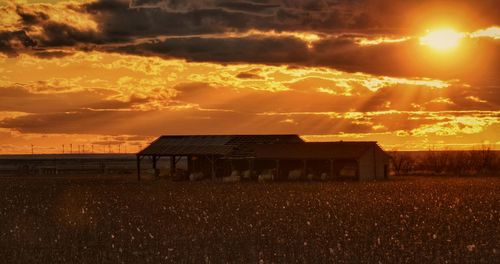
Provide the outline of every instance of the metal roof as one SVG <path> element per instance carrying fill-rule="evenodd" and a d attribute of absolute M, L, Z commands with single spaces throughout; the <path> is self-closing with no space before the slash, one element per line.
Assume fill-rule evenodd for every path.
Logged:
<path fill-rule="evenodd" d="M 138 155 L 163 155 L 167 156 L 172 155 L 228 155 L 232 153 L 235 147 L 247 144 L 265 144 L 288 143 L 303 143 L 304 141 L 297 135 L 286 134 L 284 135 L 187 135 L 161 136 L 147 147 L 138 153 Z"/>
<path fill-rule="evenodd" d="M 160 156 L 163 155 L 167 156 L 174 155 L 226 155 L 230 154 L 233 150 L 234 146 L 220 145 L 168 145 L 152 144 L 138 154 L 141 155 L 156 155 Z"/>
<path fill-rule="evenodd" d="M 349 159 L 356 159 L 360 157 L 369 149 L 373 147 L 380 147 L 374 142 L 308 142 L 300 144 L 275 144 L 271 145 L 259 144 L 251 144 L 238 147 L 231 154 L 232 157 L 245 157 L 277 159 Z"/>

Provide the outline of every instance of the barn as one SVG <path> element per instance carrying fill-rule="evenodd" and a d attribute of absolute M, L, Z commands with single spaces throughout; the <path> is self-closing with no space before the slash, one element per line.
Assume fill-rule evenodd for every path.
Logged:
<path fill-rule="evenodd" d="M 151 168 L 155 177 L 165 176 L 177 180 L 189 180 L 209 179 L 227 181 L 254 180 L 282 180 L 319 179 L 324 180 L 333 179 L 372 180 L 386 179 L 388 175 L 389 158 L 385 151 L 375 142 L 344 141 L 334 142 L 307 142 L 297 135 L 287 134 L 283 135 L 185 135 L 161 136 L 137 154 L 137 163 L 138 179 L 141 180 L 142 165 L 145 159 L 151 161 Z M 162 171 L 157 165 L 161 159 L 168 159 L 168 171 Z"/>

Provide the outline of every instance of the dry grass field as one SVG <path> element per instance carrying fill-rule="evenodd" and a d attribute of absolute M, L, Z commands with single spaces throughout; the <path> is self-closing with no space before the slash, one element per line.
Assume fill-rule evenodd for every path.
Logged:
<path fill-rule="evenodd" d="M 203 182 L 189 183 L 175 183 L 161 180 L 138 183 L 133 181 L 119 180 L 108 181 L 83 179 L 77 180 L 0 178 L 0 255 L 3 263 L 197 263 L 379 263 L 497 263 L 500 258 L 500 178 L 413 178 L 395 179 L 384 182 L 361 183 L 353 182 L 320 182 L 244 183 L 230 184 Z"/>

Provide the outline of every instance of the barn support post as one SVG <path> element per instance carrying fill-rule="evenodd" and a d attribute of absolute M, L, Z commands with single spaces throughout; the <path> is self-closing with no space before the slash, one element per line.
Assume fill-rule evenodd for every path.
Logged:
<path fill-rule="evenodd" d="M 212 155 L 210 160 L 211 162 L 211 174 L 212 180 L 215 180 L 215 157 L 216 156 Z"/>
<path fill-rule="evenodd" d="M 333 174 L 335 173 L 334 170 L 334 160 L 332 159 L 329 160 L 330 166 L 330 176 L 332 179 L 337 177 L 335 176 L 337 175 Z"/>
<path fill-rule="evenodd" d="M 170 177 L 173 178 L 175 173 L 176 167 L 176 158 L 173 154 L 171 157 L 170 155 Z"/>
<path fill-rule="evenodd" d="M 306 177 L 308 176 L 307 171 L 308 167 L 307 169 L 307 160 L 305 159 L 302 160 L 303 164 L 303 170 L 302 168 L 303 173 L 303 177 L 307 178 Z"/>
<path fill-rule="evenodd" d="M 152 165 L 154 173 L 154 174 L 155 179 L 158 175 L 157 170 L 157 156 L 153 155 L 152 158 Z"/>
<path fill-rule="evenodd" d="M 360 170 L 360 164 L 359 160 L 360 159 L 356 160 L 356 172 L 355 174 L 358 181 L 361 181 Z"/>
<path fill-rule="evenodd" d="M 249 159 L 248 162 L 248 168 L 250 176 L 251 180 L 252 179 L 254 168 L 254 159 Z"/>
<path fill-rule="evenodd" d="M 137 155 L 137 173 L 138 181 L 141 181 L 141 169 L 140 165 L 141 161 L 141 156 L 139 155 Z"/>
<path fill-rule="evenodd" d="M 280 177 L 280 161 L 278 158 L 276 161 L 276 179 L 279 179 Z M 275 180 L 274 178 L 273 180 Z"/>
<path fill-rule="evenodd" d="M 187 161 L 187 172 L 189 176 L 191 174 L 193 170 L 192 157 L 191 155 L 187 155 L 186 157 Z"/>

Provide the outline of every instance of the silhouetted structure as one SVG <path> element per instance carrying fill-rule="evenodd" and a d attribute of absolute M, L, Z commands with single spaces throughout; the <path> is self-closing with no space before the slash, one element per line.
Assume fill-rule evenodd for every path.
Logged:
<path fill-rule="evenodd" d="M 107 154 L 36 154 L 32 155 L 0 155 L 0 176 L 55 176 L 60 177 L 83 176 L 127 175 L 133 175 L 135 172 L 135 159 L 134 155 L 118 154 L 111 155 Z"/>
<path fill-rule="evenodd" d="M 231 181 L 238 181 L 242 179 L 276 180 L 295 179 L 332 179 L 347 178 L 359 180 L 387 179 L 388 174 L 389 156 L 374 142 L 306 142 L 296 135 L 180 135 L 178 136 L 161 136 L 137 154 L 137 162 L 138 180 L 141 180 L 141 161 L 145 156 L 151 159 L 155 178 L 161 175 L 157 165 L 159 159 L 165 157 L 169 158 L 169 176 L 176 180 L 195 180 L 204 178 L 221 179 Z M 180 160 L 184 160 L 184 168 L 178 167 Z"/>

